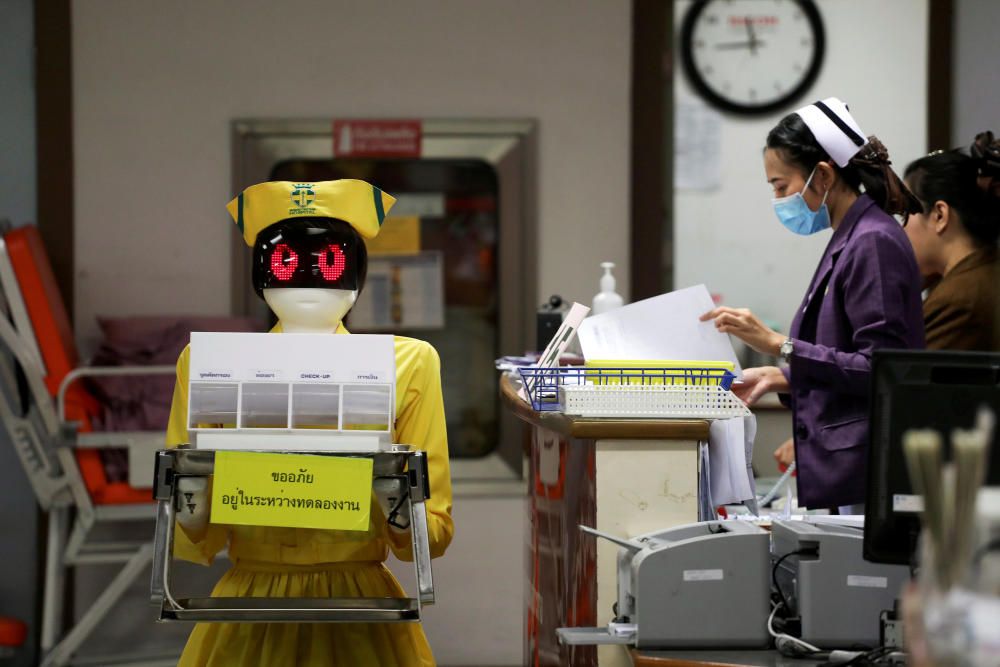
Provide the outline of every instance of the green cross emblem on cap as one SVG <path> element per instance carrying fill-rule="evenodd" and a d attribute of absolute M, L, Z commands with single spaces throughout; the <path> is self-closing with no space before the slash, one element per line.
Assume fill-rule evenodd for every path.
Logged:
<path fill-rule="evenodd" d="M 300 208 L 308 207 L 315 200 L 315 193 L 312 188 L 312 184 L 306 183 L 296 183 L 291 194 L 291 200 L 294 205 Z"/>

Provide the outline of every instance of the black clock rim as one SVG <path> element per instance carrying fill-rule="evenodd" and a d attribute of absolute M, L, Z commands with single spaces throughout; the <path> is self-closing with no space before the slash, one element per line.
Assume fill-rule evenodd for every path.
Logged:
<path fill-rule="evenodd" d="M 693 29 L 698 17 L 713 0 L 696 0 L 685 16 L 681 32 L 681 52 L 682 68 L 689 82 L 699 94 L 713 105 L 725 111 L 746 115 L 761 115 L 781 109 L 804 95 L 813 85 L 818 77 L 825 55 L 825 33 L 822 19 L 818 8 L 812 0 L 793 0 L 802 10 L 814 31 L 815 48 L 814 55 L 803 79 L 796 87 L 780 98 L 762 105 L 747 105 L 734 102 L 715 93 L 700 76 L 695 66 L 692 51 Z"/>

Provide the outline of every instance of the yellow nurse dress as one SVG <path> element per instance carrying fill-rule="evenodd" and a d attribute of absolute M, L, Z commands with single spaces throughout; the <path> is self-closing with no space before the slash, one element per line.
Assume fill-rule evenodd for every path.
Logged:
<path fill-rule="evenodd" d="M 388 596 L 405 597 L 404 591 L 384 564 L 390 549 L 401 560 L 413 560 L 409 533 L 390 530 L 377 503 L 373 502 L 368 532 L 262 527 L 210 524 L 204 538 L 193 542 L 182 529 L 176 531 L 174 556 L 206 565 L 226 546 L 233 565 L 215 586 L 212 596 L 313 597 Z M 297 666 L 406 667 L 436 664 L 420 623 L 377 624 L 204 623 L 195 625 L 178 665 L 194 667 Z M 431 496 L 426 502 L 431 558 L 442 555 L 453 537 L 450 475 L 438 353 L 427 342 L 396 336 L 396 416 L 393 441 L 427 451 Z M 185 349 L 177 361 L 177 379 L 167 436 L 167 447 L 189 442 L 185 421 L 189 367 L 189 349 Z M 349 333 L 341 325 L 336 334 Z M 280 323 L 271 333 L 281 333 Z"/>

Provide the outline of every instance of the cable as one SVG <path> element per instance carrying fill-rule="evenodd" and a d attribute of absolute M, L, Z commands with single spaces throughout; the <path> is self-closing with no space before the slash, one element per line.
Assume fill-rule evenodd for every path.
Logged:
<path fill-rule="evenodd" d="M 821 649 L 800 639 L 784 633 L 777 633 L 773 627 L 773 620 L 778 610 L 782 607 L 784 603 L 779 603 L 774 608 L 768 618 L 767 627 L 769 633 L 775 640 L 775 645 L 778 650 L 783 653 L 789 649 L 789 645 L 799 650 L 792 652 L 793 656 L 803 653 L 812 655 L 824 652 Z"/>
<path fill-rule="evenodd" d="M 852 667 L 858 665 L 876 664 L 891 657 L 895 649 L 893 647 L 882 646 L 866 651 L 849 651 L 841 650 L 831 651 L 827 661 L 822 665 L 835 665 L 838 667 Z"/>
<path fill-rule="evenodd" d="M 772 583 L 780 599 L 781 603 L 790 614 L 791 612 L 791 608 L 787 601 L 779 584 L 776 575 L 778 568 L 783 561 L 787 558 L 794 555 L 800 555 L 806 553 L 810 553 L 810 550 L 804 549 L 800 549 L 785 554 L 778 558 L 772 568 Z"/>
<path fill-rule="evenodd" d="M 813 655 L 824 652 L 821 649 L 791 635 L 784 633 L 777 633 L 773 628 L 773 620 L 778 610 L 784 607 L 790 615 L 792 611 L 777 579 L 777 571 L 783 561 L 791 556 L 812 553 L 806 549 L 798 549 L 785 554 L 778 558 L 772 568 L 771 576 L 773 585 L 780 601 L 773 609 L 768 620 L 768 631 L 775 640 L 775 646 L 781 653 L 789 652 L 793 657 L 804 652 L 809 655 Z"/>
<path fill-rule="evenodd" d="M 764 507 L 770 504 L 777 495 L 781 488 L 789 479 L 796 470 L 796 463 L 793 461 L 774 485 L 759 501 L 759 506 Z"/>
<path fill-rule="evenodd" d="M 821 666 L 851 667 L 877 664 L 895 655 L 895 648 L 886 646 L 882 646 L 866 651 L 848 651 L 842 650 L 826 651 L 800 639 L 784 633 L 779 633 L 774 630 L 773 622 L 778 610 L 782 607 L 782 603 L 777 603 L 768 618 L 767 626 L 769 634 L 774 638 L 776 648 L 784 655 L 791 657 L 800 657 L 823 658 L 827 659 Z"/>
<path fill-rule="evenodd" d="M 810 549 L 799 549 L 785 554 L 777 559 L 772 568 L 772 582 L 780 601 L 776 603 L 768 618 L 767 627 L 769 634 L 775 639 L 775 647 L 784 655 L 795 657 L 809 656 L 813 658 L 827 658 L 825 665 L 836 665 L 840 667 L 874 664 L 892 652 L 893 648 L 881 646 L 871 650 L 859 651 L 838 651 L 828 652 L 801 639 L 785 633 L 780 633 L 774 630 L 773 621 L 779 609 L 784 608 L 791 614 L 792 611 L 777 579 L 777 571 L 783 561 L 791 556 L 815 553 Z"/>
<path fill-rule="evenodd" d="M 400 513 L 409 496 L 409 487 L 404 487 L 403 491 L 400 495 L 399 499 L 391 509 L 387 518 L 387 523 L 401 530 L 407 530 L 410 526 L 409 519 Z M 390 498 L 390 503 L 393 498 Z"/>

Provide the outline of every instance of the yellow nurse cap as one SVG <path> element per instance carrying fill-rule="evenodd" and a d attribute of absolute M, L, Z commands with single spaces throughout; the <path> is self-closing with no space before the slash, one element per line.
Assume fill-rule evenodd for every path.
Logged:
<path fill-rule="evenodd" d="M 341 179 L 332 181 L 310 182 L 271 181 L 250 186 L 227 204 L 227 208 L 240 230 L 247 244 L 252 247 L 259 233 L 274 223 L 291 218 L 302 217 L 316 217 L 335 218 L 348 222 L 363 238 L 370 239 L 377 235 L 386 215 L 394 204 L 396 199 L 363 180 Z"/>

